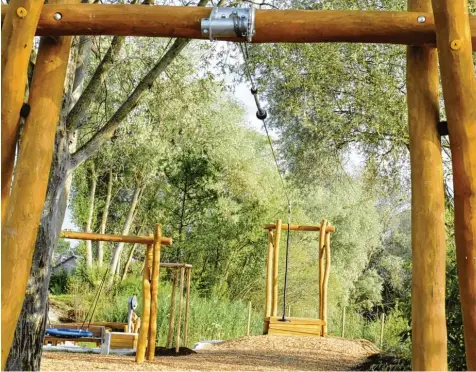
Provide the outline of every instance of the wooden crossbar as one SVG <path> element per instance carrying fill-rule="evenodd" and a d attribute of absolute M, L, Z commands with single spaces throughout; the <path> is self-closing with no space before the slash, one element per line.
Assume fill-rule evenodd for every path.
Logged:
<path fill-rule="evenodd" d="M 320 231 L 320 225 L 295 225 L 291 224 L 290 226 L 290 230 L 293 231 L 305 231 L 316 232 Z M 276 224 L 267 224 L 269 225 L 265 225 L 264 229 L 269 230 L 275 230 L 276 228 Z M 336 230 L 334 226 L 328 225 L 326 229 L 326 232 L 335 232 Z M 288 224 L 281 224 L 281 230 L 287 230 L 288 228 Z"/>
<path fill-rule="evenodd" d="M 413 45 L 436 45 L 435 25 L 432 13 L 381 11 L 326 11 L 304 10 L 256 10 L 256 34 L 252 42 L 260 43 L 283 42 L 340 42 L 383 43 Z M 200 25 L 201 19 L 210 17 L 211 9 L 202 7 L 123 5 L 76 4 L 52 5 L 45 4 L 42 10 L 36 34 L 40 36 L 83 35 L 149 36 L 162 37 L 179 37 L 195 39 L 206 39 L 202 36 Z M 470 16 L 473 50 L 476 50 L 476 17 Z M 2 21 L 8 9 L 8 5 L 1 5 Z M 57 21 L 54 17 L 55 13 L 61 13 L 61 20 Z M 425 23 L 417 22 L 420 16 L 425 16 Z M 233 42 L 238 39 L 228 39 Z"/>
<path fill-rule="evenodd" d="M 62 231 L 60 236 L 66 239 L 89 240 L 94 241 L 117 242 L 129 243 L 150 244 L 154 243 L 154 236 L 136 236 L 114 235 L 93 233 L 81 232 L 66 231 Z M 162 237 L 161 240 L 161 245 L 167 246 L 171 246 L 173 241 L 172 238 Z"/>

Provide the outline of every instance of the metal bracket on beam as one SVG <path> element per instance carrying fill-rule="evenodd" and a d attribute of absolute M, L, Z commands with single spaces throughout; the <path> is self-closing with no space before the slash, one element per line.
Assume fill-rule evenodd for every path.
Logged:
<path fill-rule="evenodd" d="M 255 11 L 253 7 L 245 8 L 225 8 L 213 7 L 209 18 L 205 18 L 201 20 L 201 28 L 202 36 L 207 36 L 212 41 L 218 38 L 231 38 L 235 37 L 245 39 L 250 43 L 255 32 Z"/>

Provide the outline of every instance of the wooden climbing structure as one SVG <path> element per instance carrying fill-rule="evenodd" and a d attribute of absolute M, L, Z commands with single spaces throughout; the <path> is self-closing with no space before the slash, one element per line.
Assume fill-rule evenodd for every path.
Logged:
<path fill-rule="evenodd" d="M 266 225 L 265 228 L 268 232 L 267 270 L 266 273 L 266 296 L 264 326 L 264 333 L 272 335 L 315 336 L 327 336 L 327 293 L 331 262 L 330 239 L 330 234 L 335 232 L 335 228 L 323 220 L 321 225 L 291 225 L 283 224 L 281 220 L 277 220 L 275 224 Z M 319 273 L 318 310 L 319 318 L 315 319 L 278 316 L 278 291 L 279 269 L 279 258 L 281 234 L 281 230 L 312 232 L 319 232 L 319 238 L 317 246 L 317 252 Z"/>
<path fill-rule="evenodd" d="M 345 42 L 402 44 L 408 46 L 407 67 L 409 140 L 412 177 L 412 259 L 413 274 L 412 295 L 412 367 L 417 370 L 443 370 L 447 368 L 447 341 L 445 307 L 445 237 L 443 175 L 439 126 L 439 71 L 441 77 L 452 156 L 455 209 L 455 239 L 467 365 L 469 370 L 476 370 L 476 112 L 476 82 L 472 52 L 476 47 L 476 17 L 469 15 L 468 0 L 408 0 L 408 12 L 359 11 L 256 10 L 252 42 Z M 5 365 L 21 310 L 31 267 L 38 227 L 46 193 L 72 35 L 106 35 L 176 37 L 203 39 L 212 33 L 201 27 L 202 20 L 210 19 L 212 10 L 208 8 L 123 5 L 83 4 L 74 0 L 52 0 L 47 5 L 35 0 L 11 0 L 8 5 L 2 5 L 2 108 L 2 268 L 2 370 Z M 29 95 L 30 115 L 26 118 L 16 163 L 15 155 L 30 54 L 34 35 L 48 36 L 41 40 Z M 252 41 L 237 34 L 221 38 L 231 41 Z"/>

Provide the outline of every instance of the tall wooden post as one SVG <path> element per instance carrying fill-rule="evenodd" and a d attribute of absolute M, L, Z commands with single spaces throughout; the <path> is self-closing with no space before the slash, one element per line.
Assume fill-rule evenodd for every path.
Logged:
<path fill-rule="evenodd" d="M 266 292 L 265 313 L 265 317 L 271 317 L 272 301 L 273 276 L 273 247 L 274 249 L 273 240 L 273 235 L 271 230 L 268 230 L 268 248 L 267 255 L 266 278 Z"/>
<path fill-rule="evenodd" d="M 445 370 L 447 366 L 447 351 L 445 305 L 445 263 L 446 255 L 444 213 L 444 188 L 440 136 L 438 131 L 439 113 L 439 82 L 436 49 L 428 47 L 411 47 L 407 48 L 407 95 L 411 169 L 412 197 L 412 364 L 413 370 Z M 409 11 L 432 12 L 431 0 L 408 0 Z"/>
<path fill-rule="evenodd" d="M 187 346 L 188 338 L 188 328 L 189 318 L 190 300 L 190 296 L 191 276 L 191 267 L 187 268 L 186 290 L 186 305 L 185 309 L 184 326 L 184 340 L 183 342 L 185 347 Z"/>
<path fill-rule="evenodd" d="M 281 231 L 282 223 L 279 218 L 276 222 L 275 239 L 274 243 L 273 262 L 273 267 L 272 300 L 272 316 L 277 316 L 278 294 L 278 280 L 279 258 L 279 250 Z"/>
<path fill-rule="evenodd" d="M 325 237 L 327 225 L 327 220 L 322 220 L 319 233 L 319 242 L 318 251 L 319 267 L 318 265 L 319 271 L 319 319 L 323 320 L 324 315 L 323 314 L 323 306 L 324 291 L 323 287 L 324 281 L 324 257 L 325 249 L 324 251 L 325 243 Z M 321 327 L 321 335 L 325 334 L 324 333 L 324 326 Z"/>
<path fill-rule="evenodd" d="M 476 370 L 476 82 L 472 52 L 468 5 L 467 0 L 432 0 L 433 5 L 444 99 L 449 131 L 452 155 L 455 208 L 455 233 L 460 294 L 462 310 L 466 356 L 468 370 Z"/>
<path fill-rule="evenodd" d="M 322 336 L 327 336 L 327 300 L 328 284 L 330 273 L 331 260 L 330 243 L 330 232 L 327 232 L 325 236 L 325 258 L 326 260 L 325 265 L 325 269 L 323 282 L 322 305 L 322 320 L 326 322 L 322 329 Z"/>
<path fill-rule="evenodd" d="M 33 41 L 42 7 L 44 2 L 40 0 L 11 0 L 2 27 L 1 69 L 2 73 L 1 82 L 1 173 L 1 194 L 2 198 L 1 217 L 3 225 L 8 203 L 14 165 L 15 151 L 20 120 L 20 111 L 23 105 L 27 78 L 27 72 Z M 58 71 L 59 78 L 49 77 L 55 81 L 59 80 L 62 72 Z M 4 348 L 2 345 L 2 370 L 4 366 L 3 352 Z M 56 96 L 51 105 L 56 107 Z M 61 56 L 58 62 L 60 66 L 63 62 Z M 5 349 L 9 344 L 5 338 Z M 46 83 L 45 89 L 49 88 Z"/>
<path fill-rule="evenodd" d="M 161 249 L 161 242 L 162 234 L 161 225 L 157 224 L 154 234 L 153 255 L 153 263 L 152 272 L 151 289 L 150 322 L 148 338 L 147 360 L 153 360 L 155 356 L 155 351 L 157 327 L 158 294 L 159 288 L 160 263 Z"/>
<path fill-rule="evenodd" d="M 145 257 L 145 264 L 143 272 L 143 282 L 142 288 L 143 292 L 142 297 L 142 306 L 141 325 L 139 331 L 139 335 L 136 356 L 136 362 L 141 363 L 144 361 L 147 347 L 147 338 L 149 333 L 151 301 L 151 280 L 153 265 L 153 246 L 148 244 Z"/>
<path fill-rule="evenodd" d="M 36 237 L 43 208 L 49 176 L 56 130 L 62 99 L 64 82 L 70 53 L 71 37 L 43 38 L 41 40 L 29 96 L 31 111 L 25 123 L 12 190 L 8 204 L 4 197 L 3 181 L 7 180 L 10 189 L 12 159 L 3 164 L 5 152 L 10 156 L 8 149 L 10 145 L 4 143 L 14 139 L 11 146 L 15 147 L 16 131 L 11 125 L 18 123 L 19 108 L 14 116 L 12 111 L 17 106 L 15 100 L 20 99 L 22 104 L 25 82 L 21 75 L 27 71 L 21 71 L 23 58 L 28 62 L 31 49 L 31 42 L 35 29 L 28 30 L 36 15 L 27 12 L 26 18 L 20 19 L 15 13 L 14 18 L 9 25 L 5 24 L 2 30 L 2 66 L 5 61 L 5 68 L 2 72 L 2 172 L 2 232 L 1 236 L 2 256 L 1 264 L 2 356 L 2 369 L 4 368 L 13 339 L 16 325 L 22 308 L 26 287 L 30 272 Z M 28 42 L 13 50 L 6 37 L 17 46 L 20 41 L 28 37 Z M 32 13 L 39 12 L 41 6 L 27 2 Z M 4 41 L 7 48 L 3 54 Z M 8 132 L 3 134 L 4 125 Z M 24 32 L 29 35 L 15 35 Z M 19 65 L 12 66 L 13 61 Z"/>
<path fill-rule="evenodd" d="M 167 348 L 171 348 L 173 343 L 173 338 L 175 325 L 175 321 L 176 295 L 176 290 L 178 278 L 177 277 L 177 272 L 174 268 L 172 286 L 171 300 L 170 309 L 169 325 L 167 341 Z"/>
<path fill-rule="evenodd" d="M 181 266 L 180 273 L 179 300 L 179 308 L 177 325 L 176 334 L 176 342 L 175 349 L 176 353 L 178 353 L 180 349 L 181 337 L 180 339 L 181 330 L 182 318 L 183 300 L 184 280 L 184 276 L 185 268 Z"/>
<path fill-rule="evenodd" d="M 248 336 L 250 335 L 251 325 L 252 309 L 252 305 L 251 301 L 249 301 L 248 312 L 247 330 L 246 335 Z"/>

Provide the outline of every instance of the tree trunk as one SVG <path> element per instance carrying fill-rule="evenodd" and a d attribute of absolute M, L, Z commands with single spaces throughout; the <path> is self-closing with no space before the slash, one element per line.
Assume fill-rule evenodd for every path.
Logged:
<path fill-rule="evenodd" d="M 46 319 L 48 300 L 48 288 L 51 271 L 51 264 L 52 254 L 57 244 L 67 206 L 69 187 L 68 179 L 71 172 L 68 169 L 69 153 L 67 144 L 69 139 L 58 134 L 56 141 L 54 160 L 47 195 L 37 238 L 31 271 L 21 315 L 16 328 L 14 340 L 7 363 L 6 370 L 39 370 Z"/>
<path fill-rule="evenodd" d="M 124 281 L 127 275 L 130 265 L 131 264 L 133 255 L 135 251 L 139 245 L 137 242 L 136 244 L 134 244 L 130 251 L 129 256 L 128 254 L 128 259 L 125 265 L 122 277 L 121 276 L 121 281 Z"/>
<path fill-rule="evenodd" d="M 87 218 L 86 232 L 92 232 L 92 223 L 94 211 L 95 197 L 96 188 L 97 184 L 97 177 L 94 166 L 94 163 L 92 163 L 91 170 L 91 185 L 89 205 L 88 220 Z M 93 260 L 92 243 L 89 239 L 86 242 L 86 263 L 88 268 L 92 268 Z"/>
<path fill-rule="evenodd" d="M 128 235 L 133 222 L 134 218 L 133 218 L 135 210 L 139 202 L 139 197 L 142 188 L 138 185 L 136 185 L 134 193 L 129 211 L 122 231 L 122 235 Z M 120 256 L 124 247 L 124 243 L 118 243 L 111 260 L 111 265 L 110 269 L 111 275 L 108 283 L 111 286 L 114 280 L 115 274 L 118 269 Z"/>
<path fill-rule="evenodd" d="M 112 191 L 113 177 L 112 169 L 113 168 L 109 169 L 108 180 L 107 194 L 104 208 L 103 210 L 101 223 L 100 228 L 100 233 L 105 234 L 108 216 L 109 209 L 112 195 Z M 100 241 L 98 243 L 98 264 L 101 268 L 103 264 L 103 257 L 104 255 L 103 250 L 103 246 L 104 242 Z"/>

